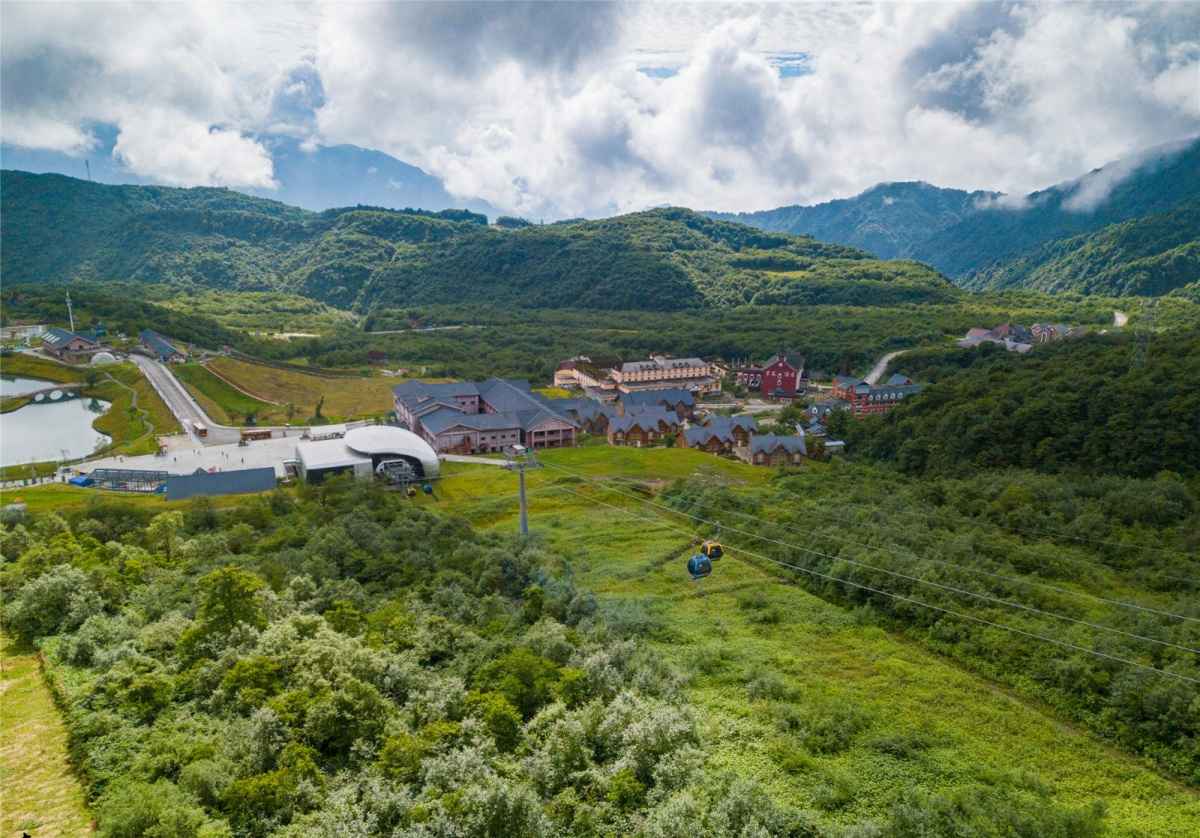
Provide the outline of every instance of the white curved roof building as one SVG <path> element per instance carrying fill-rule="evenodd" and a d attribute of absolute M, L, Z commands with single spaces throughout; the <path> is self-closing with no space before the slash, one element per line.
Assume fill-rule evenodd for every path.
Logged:
<path fill-rule="evenodd" d="M 408 463 L 419 479 L 432 479 L 439 475 L 440 465 L 436 454 L 430 445 L 412 432 L 393 426 L 365 426 L 348 431 L 341 437 L 298 442 L 296 452 L 303 478 L 309 482 L 320 482 L 328 476 L 342 472 L 352 472 L 357 477 L 365 479 L 371 477 L 379 466 L 387 461 L 402 460 Z"/>
<path fill-rule="evenodd" d="M 370 457 L 375 465 L 384 460 L 397 458 L 413 461 L 421 466 L 418 472 L 427 478 L 437 477 L 439 470 L 439 462 L 436 452 L 425 440 L 410 431 L 393 426 L 377 425 L 352 429 L 345 434 L 344 441 L 347 447 L 356 452 Z"/>
<path fill-rule="evenodd" d="M 118 362 L 114 355 L 106 351 L 102 351 L 95 354 L 92 358 L 90 362 L 92 366 L 111 364 Z"/>

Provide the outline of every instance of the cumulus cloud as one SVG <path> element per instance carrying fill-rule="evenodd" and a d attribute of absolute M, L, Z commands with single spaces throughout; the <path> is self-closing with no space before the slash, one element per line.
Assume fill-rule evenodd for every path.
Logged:
<path fill-rule="evenodd" d="M 82 154 L 90 146 L 89 124 L 112 123 L 120 129 L 119 155 L 129 168 L 164 182 L 261 184 L 271 179 L 259 132 L 280 132 L 314 145 L 346 143 L 382 150 L 441 177 L 449 191 L 535 218 L 606 214 L 668 203 L 731 211 L 817 201 L 859 192 L 880 181 L 919 179 L 946 186 L 999 190 L 1011 206 L 1029 192 L 1169 140 L 1200 133 L 1200 4 L 771 4 L 385 3 L 265 7 L 251 4 L 119 8 L 98 16 L 90 7 L 56 6 L 43 16 L 11 3 L 3 5 L 3 140 Z M 1081 211 L 1108 194 L 1098 179 L 1077 189 Z M 163 126 L 173 118 L 181 128 L 173 137 Z"/>
<path fill-rule="evenodd" d="M 90 125 L 114 125 L 120 136 L 118 156 L 131 174 L 167 183 L 198 183 L 240 186 L 273 184 L 266 153 L 248 134 L 267 125 L 275 92 L 304 52 L 303 43 L 286 32 L 285 13 L 274 30 L 263 30 L 260 16 L 281 10 L 212 4 L 183 5 L 32 3 L 8 2 L 0 6 L 0 101 L 3 109 L 0 136 L 5 143 L 78 155 L 91 151 L 96 144 Z"/>

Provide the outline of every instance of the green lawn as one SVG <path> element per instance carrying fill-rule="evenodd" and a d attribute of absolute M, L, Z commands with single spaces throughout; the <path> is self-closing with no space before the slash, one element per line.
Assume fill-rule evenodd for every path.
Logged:
<path fill-rule="evenodd" d="M 678 518 L 548 467 L 529 475 L 532 533 L 568 556 L 577 579 L 607 602 L 638 602 L 660 623 L 652 645 L 688 677 L 687 689 L 699 709 L 712 770 L 728 769 L 761 780 L 777 798 L 817 811 L 828 823 L 848 823 L 883 814 L 904 788 L 944 791 L 971 786 L 1049 786 L 1057 803 L 1077 807 L 1104 800 L 1111 834 L 1125 836 L 1189 836 L 1200 834 L 1200 796 L 1062 720 L 1037 703 L 1020 698 L 901 637 L 858 622 L 853 613 L 811 595 L 733 554 L 716 563 L 714 575 L 699 583 L 690 582 L 682 564 L 695 539 Z M 752 484 L 771 472 L 687 450 L 585 448 L 539 453 L 543 462 L 596 476 L 639 480 L 701 474 L 719 482 Z M 419 499 L 485 527 L 516 528 L 516 477 L 498 468 L 450 464 L 433 500 Z M 847 715 L 860 729 L 846 750 L 825 754 L 808 750 L 777 722 L 792 713 Z"/>

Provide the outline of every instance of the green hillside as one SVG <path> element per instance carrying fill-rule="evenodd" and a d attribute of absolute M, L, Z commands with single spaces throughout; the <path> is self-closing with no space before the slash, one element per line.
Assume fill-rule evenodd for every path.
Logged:
<path fill-rule="evenodd" d="M 1108 226 L 1096 232 L 1050 242 L 1016 259 L 977 272 L 962 284 L 973 289 L 1023 287 L 1049 291 L 1076 291 L 1088 293 L 1159 296 L 1200 280 L 1200 200 L 1192 200 L 1169 212 L 1152 215 Z"/>
<path fill-rule="evenodd" d="M 9 283 L 41 283 L 84 280 L 152 282 L 223 289 L 289 291 L 343 307 L 478 302 L 535 307 L 662 310 L 743 304 L 867 304 L 945 301 L 955 294 L 948 282 L 922 264 L 876 261 L 860 250 L 709 219 L 685 209 L 669 208 L 606 219 L 511 229 L 485 226 L 485 217 L 463 211 L 433 213 L 359 207 L 315 213 L 221 189 L 180 189 L 99 185 L 60 176 L 4 171 L 0 180 L 3 204 L 3 271 Z"/>
<path fill-rule="evenodd" d="M 847 434 L 848 446 L 914 474 L 954 475 L 980 469 L 1024 468 L 1044 472 L 1080 472 L 1150 478 L 1165 470 L 1193 476 L 1200 467 L 1200 332 L 1172 331 L 1150 337 L 1140 353 L 1131 335 L 1100 335 L 1047 345 L 1024 357 L 989 346 L 973 350 L 931 351 L 904 356 L 904 370 L 920 379 L 937 379 L 918 398 L 905 402 L 885 416 L 838 423 Z"/>

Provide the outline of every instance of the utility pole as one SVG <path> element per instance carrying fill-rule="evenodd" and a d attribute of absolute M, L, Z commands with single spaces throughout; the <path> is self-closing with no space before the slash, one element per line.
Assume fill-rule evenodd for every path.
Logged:
<path fill-rule="evenodd" d="M 520 534 L 523 538 L 528 536 L 528 511 L 526 491 L 525 473 L 527 469 L 536 468 L 541 468 L 532 451 L 521 445 L 514 445 L 505 452 L 507 460 L 503 467 L 518 474 L 519 490 L 520 516 L 519 520 Z"/>
<path fill-rule="evenodd" d="M 66 303 L 68 310 L 70 326 L 70 331 L 75 332 L 75 326 L 73 316 L 72 302 L 68 290 L 66 296 Z"/>

